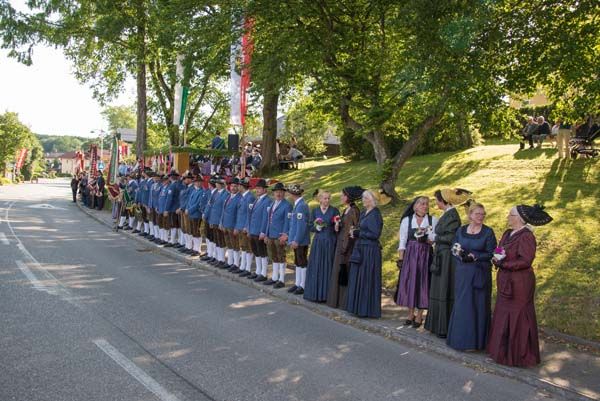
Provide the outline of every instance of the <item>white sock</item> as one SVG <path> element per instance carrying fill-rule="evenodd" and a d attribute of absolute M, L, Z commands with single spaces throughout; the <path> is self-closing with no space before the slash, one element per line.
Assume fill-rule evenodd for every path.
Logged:
<path fill-rule="evenodd" d="M 279 263 L 272 262 L 272 278 L 270 278 L 274 281 L 278 281 L 279 275 Z"/>
<path fill-rule="evenodd" d="M 244 252 L 239 252 L 237 255 L 241 257 L 238 259 L 239 264 L 235 264 L 243 271 L 247 269 L 245 267 L 246 265 L 246 253 Z"/>
<path fill-rule="evenodd" d="M 154 226 L 153 222 L 149 222 L 148 225 L 149 227 L 149 231 L 151 235 L 154 235 Z"/>
<path fill-rule="evenodd" d="M 301 272 L 299 267 L 297 266 L 296 265 L 295 272 L 295 286 L 299 287 L 300 286 L 301 278 Z"/>
<path fill-rule="evenodd" d="M 178 231 L 178 241 L 181 246 L 185 245 L 186 238 L 187 234 L 184 234 L 180 228 Z"/>
<path fill-rule="evenodd" d="M 253 255 L 251 252 L 247 252 L 246 255 L 247 259 L 246 260 L 246 270 L 250 272 L 251 272 L 252 265 L 253 259 Z"/>
<path fill-rule="evenodd" d="M 219 250 L 220 260 L 221 262 L 225 262 L 226 261 L 225 256 L 225 248 L 220 247 Z"/>
<path fill-rule="evenodd" d="M 282 281 L 280 282 L 285 283 L 285 277 L 286 263 L 279 263 L 279 281 Z"/>
<path fill-rule="evenodd" d="M 134 217 L 129 217 L 129 221 L 128 225 L 131 227 L 135 226 L 134 225 Z"/>
<path fill-rule="evenodd" d="M 306 267 L 302 267 L 301 270 L 301 276 L 300 287 L 304 288 L 305 287 L 306 273 L 307 268 Z"/>
<path fill-rule="evenodd" d="M 126 218 L 125 216 L 121 216 L 119 220 L 119 224 L 118 225 L 120 228 L 123 227 L 123 226 L 125 222 Z"/>
<path fill-rule="evenodd" d="M 177 242 L 177 233 L 178 229 L 175 228 L 170 230 L 171 232 L 171 243 L 174 244 Z"/>
<path fill-rule="evenodd" d="M 144 222 L 143 225 L 144 223 L 144 233 L 149 233 L 150 231 L 149 227 L 149 223 Z"/>
<path fill-rule="evenodd" d="M 240 266 L 240 252 L 236 250 L 237 251 L 232 251 L 233 255 L 233 264 L 239 268 Z"/>
<path fill-rule="evenodd" d="M 212 258 L 213 256 L 213 251 L 212 242 L 207 240 L 207 252 L 208 256 Z"/>
<path fill-rule="evenodd" d="M 160 238 L 160 229 L 158 225 L 155 225 L 154 228 L 154 234 L 155 238 Z"/>
<path fill-rule="evenodd" d="M 262 275 L 266 277 L 267 277 L 268 271 L 268 257 L 263 257 L 262 260 Z"/>
<path fill-rule="evenodd" d="M 136 229 L 137 231 L 141 231 L 142 225 L 142 221 L 138 221 L 140 222 L 137 222 Z"/>
<path fill-rule="evenodd" d="M 260 257 L 256 256 L 255 257 L 255 274 L 260 275 L 262 272 L 262 260 Z"/>

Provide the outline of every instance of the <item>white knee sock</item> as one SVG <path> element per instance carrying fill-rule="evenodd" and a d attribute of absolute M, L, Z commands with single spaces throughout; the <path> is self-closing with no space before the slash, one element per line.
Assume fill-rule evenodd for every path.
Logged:
<path fill-rule="evenodd" d="M 136 226 L 136 230 L 139 231 L 141 231 L 142 225 L 142 221 L 138 221 Z"/>
<path fill-rule="evenodd" d="M 128 225 L 133 228 L 134 226 L 134 217 L 129 217 L 129 221 Z"/>
<path fill-rule="evenodd" d="M 279 263 L 272 262 L 272 278 L 270 278 L 274 281 L 278 281 L 279 275 Z"/>
<path fill-rule="evenodd" d="M 262 273 L 262 258 L 257 256 L 255 256 L 255 264 L 256 268 L 255 272 L 258 276 L 259 275 Z"/>
<path fill-rule="evenodd" d="M 247 269 L 245 269 L 246 263 L 246 253 L 242 251 L 238 253 L 238 263 L 235 264 L 243 271 Z"/>
<path fill-rule="evenodd" d="M 301 270 L 301 276 L 300 287 L 304 288 L 305 287 L 306 273 L 307 268 L 306 267 L 302 267 Z"/>
<path fill-rule="evenodd" d="M 170 230 L 171 232 L 171 243 L 174 244 L 177 242 L 177 233 L 178 229 L 175 228 Z"/>
<path fill-rule="evenodd" d="M 253 255 L 251 252 L 247 252 L 246 255 L 247 259 L 246 260 L 246 270 L 250 272 L 251 272 L 252 269 Z"/>
<path fill-rule="evenodd" d="M 154 228 L 154 234 L 155 238 L 159 239 L 160 237 L 160 229 L 158 225 L 155 225 Z"/>
<path fill-rule="evenodd" d="M 219 260 L 222 262 L 225 262 L 225 248 L 220 247 L 219 250 L 219 258 L 220 256 Z"/>
<path fill-rule="evenodd" d="M 282 281 L 280 282 L 285 283 L 285 277 L 286 263 L 279 263 L 279 281 Z"/>
<path fill-rule="evenodd" d="M 182 230 L 180 228 L 178 231 L 179 238 L 178 236 L 179 240 L 180 241 L 178 241 L 181 246 L 185 245 L 186 239 L 187 234 L 184 234 Z"/>
<path fill-rule="evenodd" d="M 301 282 L 301 272 L 300 267 L 296 266 L 295 271 L 295 286 L 299 287 Z"/>
<path fill-rule="evenodd" d="M 150 231 L 149 227 L 149 223 L 144 222 L 143 225 L 144 223 L 144 233 L 149 233 Z"/>
<path fill-rule="evenodd" d="M 237 251 L 232 251 L 233 255 L 233 264 L 239 268 L 240 266 L 240 255 L 239 251 L 235 250 Z"/>
<path fill-rule="evenodd" d="M 262 260 L 262 275 L 265 277 L 267 277 L 268 271 L 268 259 L 267 257 L 263 257 Z"/>
<path fill-rule="evenodd" d="M 125 222 L 126 218 L 125 216 L 121 216 L 119 220 L 119 225 L 118 223 L 119 228 L 122 228 Z"/>

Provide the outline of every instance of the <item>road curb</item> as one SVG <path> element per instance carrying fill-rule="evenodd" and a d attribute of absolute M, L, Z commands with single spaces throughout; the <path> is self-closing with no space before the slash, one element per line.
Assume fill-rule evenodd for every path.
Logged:
<path fill-rule="evenodd" d="M 548 392 L 575 401 L 598 401 L 600 398 L 587 395 L 574 388 L 559 385 L 537 375 L 526 369 L 509 367 L 497 364 L 489 358 L 485 358 L 480 354 L 474 354 L 458 352 L 439 342 L 433 335 L 421 334 L 414 330 L 404 330 L 386 326 L 373 319 L 358 318 L 342 310 L 331 308 L 323 304 L 307 301 L 284 290 L 278 290 L 232 274 L 225 270 L 217 268 L 182 254 L 172 249 L 158 246 L 139 236 L 128 231 L 119 231 L 124 235 L 146 245 L 153 245 L 161 254 L 186 264 L 209 272 L 216 276 L 240 283 L 293 305 L 301 306 L 329 319 L 393 340 L 406 345 L 414 346 L 458 362 L 475 370 L 494 374 L 519 381 Z M 96 221 L 112 229 L 113 227 L 77 202 L 79 209 Z"/>

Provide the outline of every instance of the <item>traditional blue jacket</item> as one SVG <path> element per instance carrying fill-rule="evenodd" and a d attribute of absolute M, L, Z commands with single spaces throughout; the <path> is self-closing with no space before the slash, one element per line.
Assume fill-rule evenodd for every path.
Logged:
<path fill-rule="evenodd" d="M 248 220 L 250 208 L 250 205 L 254 203 L 256 199 L 254 195 L 251 191 L 247 191 L 243 196 L 242 194 L 240 200 L 237 205 L 235 229 L 240 230 L 248 229 Z"/>
<path fill-rule="evenodd" d="M 287 200 L 283 199 L 276 207 L 276 200 L 273 200 L 272 204 L 267 210 L 267 219 L 266 230 L 264 233 L 269 238 L 274 239 L 278 238 L 283 234 L 287 234 L 289 230 L 289 219 L 288 215 L 292 210 L 292 206 Z"/>
<path fill-rule="evenodd" d="M 160 182 L 158 181 L 154 182 L 154 179 L 151 186 L 150 186 L 148 206 L 156 210 L 158 210 L 158 202 L 159 196 L 162 186 Z"/>
<path fill-rule="evenodd" d="M 139 186 L 137 181 L 133 179 L 130 179 L 126 185 L 126 189 L 129 194 L 130 198 L 134 201 L 138 200 L 137 199 L 137 194 Z"/>
<path fill-rule="evenodd" d="M 138 192 L 137 202 L 141 203 L 143 205 L 147 206 L 149 201 L 149 193 L 150 187 L 152 184 L 152 180 L 153 179 L 149 178 L 148 179 L 144 179 L 140 180 L 140 184 Z"/>
<path fill-rule="evenodd" d="M 180 182 L 174 181 L 169 184 L 167 194 L 166 204 L 165 207 L 165 211 L 171 212 L 175 212 L 179 205 L 179 195 L 181 187 L 180 186 Z"/>
<path fill-rule="evenodd" d="M 221 217 L 223 212 L 223 208 L 226 200 L 230 193 L 224 189 L 220 191 L 222 192 L 216 191 L 215 194 L 214 201 L 211 207 L 210 212 L 208 216 L 208 223 L 211 225 L 219 225 L 221 221 Z"/>
<path fill-rule="evenodd" d="M 167 198 L 170 185 L 168 183 L 164 185 L 161 185 L 161 188 L 158 197 L 158 201 L 157 205 L 158 205 L 157 211 L 162 214 L 163 213 L 168 210 L 166 207 L 167 202 Z"/>
<path fill-rule="evenodd" d="M 235 195 L 231 194 L 228 196 L 225 202 L 222 215 L 220 224 L 227 229 L 234 229 L 236 224 L 236 215 L 237 207 L 241 199 L 241 195 L 238 191 Z"/>
<path fill-rule="evenodd" d="M 254 236 L 258 236 L 266 231 L 267 217 L 267 209 L 271 204 L 271 199 L 265 194 L 264 196 L 260 197 L 252 204 L 250 206 L 248 221 L 248 232 Z"/>
<path fill-rule="evenodd" d="M 309 208 L 303 198 L 300 198 L 293 208 L 289 216 L 290 216 L 288 237 L 288 243 L 296 242 L 298 245 L 307 246 L 310 241 L 310 213 Z"/>
<path fill-rule="evenodd" d="M 201 187 L 197 189 L 192 185 L 188 192 L 189 196 L 188 197 L 188 201 L 186 207 L 188 214 L 189 218 L 194 219 L 200 219 L 201 217 L 200 205 L 201 199 L 204 195 L 205 191 Z"/>
<path fill-rule="evenodd" d="M 184 210 L 185 210 L 188 200 L 190 194 L 193 189 L 193 184 L 190 184 L 186 186 L 183 182 L 180 186 L 179 200 L 179 204 L 178 208 Z"/>
<path fill-rule="evenodd" d="M 204 207 L 202 211 L 202 218 L 208 222 L 209 217 L 211 212 L 212 206 L 213 205 L 217 195 L 217 190 L 213 188 L 209 188 L 206 192 L 206 199 L 205 197 L 206 202 Z"/>

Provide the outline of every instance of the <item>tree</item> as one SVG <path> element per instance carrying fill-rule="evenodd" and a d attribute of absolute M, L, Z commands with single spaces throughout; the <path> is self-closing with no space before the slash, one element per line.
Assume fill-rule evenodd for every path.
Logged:
<path fill-rule="evenodd" d="M 135 111 L 131 107 L 125 106 L 108 106 L 103 109 L 101 113 L 104 118 L 108 122 L 109 132 L 115 132 L 119 128 L 136 128 L 136 116 Z"/>
<path fill-rule="evenodd" d="M 5 176 L 7 163 L 15 162 L 17 151 L 23 148 L 28 149 L 28 154 L 24 164 L 25 171 L 33 172 L 36 167 L 38 162 L 43 158 L 43 149 L 37 137 L 31 132 L 29 128 L 19 121 L 17 113 L 11 112 L 6 112 L 0 115 L 0 168 L 1 176 Z"/>
<path fill-rule="evenodd" d="M 298 93 L 293 96 L 296 100 L 290 107 L 285 115 L 283 135 L 279 138 L 285 142 L 290 142 L 293 136 L 297 141 L 299 149 L 309 155 L 314 155 L 323 153 L 326 149 L 323 142 L 328 132 L 336 133 L 336 127 L 333 121 L 333 116 L 324 113 L 322 107 L 315 101 L 314 97 L 307 94 Z"/>

